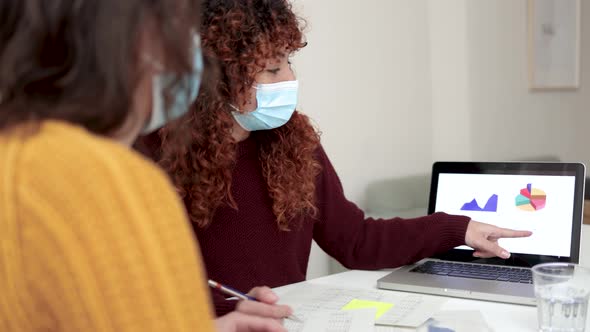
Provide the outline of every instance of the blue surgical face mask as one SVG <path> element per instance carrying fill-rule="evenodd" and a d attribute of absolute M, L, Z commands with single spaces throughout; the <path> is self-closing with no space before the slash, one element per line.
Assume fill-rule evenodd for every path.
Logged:
<path fill-rule="evenodd" d="M 153 93 L 152 110 L 150 119 L 141 134 L 148 134 L 164 126 L 166 123 L 176 119 L 187 113 L 191 105 L 196 99 L 198 95 L 203 69 L 203 61 L 200 43 L 200 37 L 195 34 L 194 41 L 194 46 L 193 71 L 183 77 L 174 89 L 170 91 L 172 99 L 169 105 L 166 105 L 164 98 L 164 89 L 172 84 L 177 78 L 175 74 L 164 73 L 156 75 L 153 80 Z"/>
<path fill-rule="evenodd" d="M 293 81 L 287 81 L 270 84 L 259 84 L 255 87 L 256 91 L 257 108 L 253 112 L 242 113 L 233 111 L 232 115 L 239 125 L 248 131 L 268 130 L 277 128 L 282 126 L 288 122 L 293 114 L 297 105 L 298 85 L 298 80 Z M 231 105 L 233 108 L 237 109 L 235 106 Z"/>

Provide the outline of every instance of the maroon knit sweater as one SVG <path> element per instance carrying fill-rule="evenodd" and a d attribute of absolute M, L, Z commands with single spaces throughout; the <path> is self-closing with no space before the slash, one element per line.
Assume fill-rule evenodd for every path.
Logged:
<path fill-rule="evenodd" d="M 463 244 L 469 218 L 438 213 L 424 217 L 412 219 L 395 218 L 387 220 L 369 218 L 353 203 L 345 198 L 340 180 L 324 151 L 320 148 L 317 155 L 323 169 L 316 182 L 318 215 L 314 218 L 307 218 L 300 227 L 295 227 L 290 231 L 279 231 L 272 209 L 272 204 L 258 157 L 258 146 L 254 135 L 238 144 L 237 162 L 234 170 L 231 190 L 239 210 L 224 206 L 217 210 L 210 226 L 204 229 L 194 226 L 195 233 L 198 238 L 208 276 L 212 279 L 245 292 L 256 286 L 265 285 L 271 287 L 276 287 L 305 280 L 312 239 L 327 253 L 348 268 L 369 270 L 401 266 Z M 237 301 L 228 300 L 216 291 L 211 291 L 218 316 L 234 310 Z M 152 135 L 150 147 L 156 146 Z M 147 153 L 153 157 L 154 149 Z"/>

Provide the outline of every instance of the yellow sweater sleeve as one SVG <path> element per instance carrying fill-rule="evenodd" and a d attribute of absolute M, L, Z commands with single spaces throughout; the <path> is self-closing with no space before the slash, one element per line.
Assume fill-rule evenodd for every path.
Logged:
<path fill-rule="evenodd" d="M 119 331 L 213 331 L 213 321 L 198 250 L 181 203 L 164 174 L 149 162 L 126 148 L 66 124 L 48 123 L 36 135 L 25 140 L 0 139 L 0 209 L 0 271 L 0 331 Z"/>

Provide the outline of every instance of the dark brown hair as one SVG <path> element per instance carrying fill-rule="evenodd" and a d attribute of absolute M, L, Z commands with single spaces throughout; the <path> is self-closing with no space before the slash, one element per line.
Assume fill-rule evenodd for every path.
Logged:
<path fill-rule="evenodd" d="M 141 54 L 137 52 L 140 33 L 149 24 L 153 23 L 154 38 L 164 51 L 165 65 L 167 70 L 178 74 L 192 71 L 191 33 L 198 30 L 200 0 L 20 0 L 1 0 L 0 5 L 0 130 L 30 120 L 57 119 L 83 126 L 96 133 L 105 134 L 117 129 L 124 123 L 131 108 L 133 92 L 137 83 L 139 74 L 138 65 Z"/>
<path fill-rule="evenodd" d="M 293 53 L 306 45 L 302 32 L 302 22 L 293 12 L 290 4 L 285 0 L 209 0 L 204 2 L 201 30 L 203 51 L 218 59 L 221 79 L 215 82 L 212 93 L 203 91 L 187 116 L 167 126 L 160 131 L 162 143 L 160 163 L 170 174 L 187 207 L 191 221 L 202 227 L 209 225 L 218 207 L 225 204 L 236 207 L 231 194 L 232 171 L 236 160 L 236 147 L 231 131 L 234 124 L 228 104 L 245 94 L 252 85 L 256 74 L 264 69 L 266 60 L 278 58 L 284 52 Z M 315 190 L 315 180 L 320 171 L 320 166 L 315 157 L 319 144 L 319 136 L 307 117 L 297 111 L 287 124 L 277 129 L 251 133 L 259 141 L 260 151 L 259 155 L 279 229 L 289 230 L 294 223 L 316 213 Z M 177 132 L 185 132 L 179 129 L 189 128 L 192 134 L 190 143 L 183 140 Z"/>

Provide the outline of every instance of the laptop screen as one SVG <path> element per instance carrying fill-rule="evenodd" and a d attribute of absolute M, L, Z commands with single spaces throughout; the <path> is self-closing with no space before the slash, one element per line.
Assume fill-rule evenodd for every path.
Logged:
<path fill-rule="evenodd" d="M 500 239 L 499 244 L 513 254 L 522 254 L 522 257 L 545 256 L 554 257 L 558 260 L 578 261 L 580 228 L 582 212 L 584 167 L 580 164 L 544 163 L 450 163 L 436 163 L 434 167 L 429 212 L 445 212 L 451 214 L 468 216 L 474 220 L 506 228 L 532 231 L 533 235 L 529 238 L 507 239 Z M 473 252 L 468 246 L 459 246 L 456 251 Z"/>

